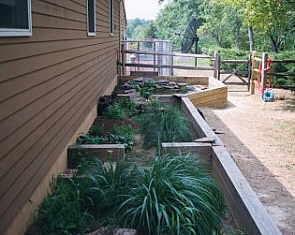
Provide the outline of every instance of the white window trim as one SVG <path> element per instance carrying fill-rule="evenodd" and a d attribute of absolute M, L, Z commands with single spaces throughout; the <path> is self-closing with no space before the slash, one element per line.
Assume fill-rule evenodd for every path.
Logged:
<path fill-rule="evenodd" d="M 87 35 L 91 37 L 97 36 L 96 35 L 96 0 L 92 0 L 94 1 L 94 32 L 89 32 L 89 17 L 88 13 L 89 15 L 88 2 L 90 0 L 87 0 Z"/>
<path fill-rule="evenodd" d="M 114 6 L 113 4 L 113 0 L 109 0 L 109 32 L 112 37 L 114 32 L 113 21 L 113 15 L 114 11 L 113 10 Z"/>
<path fill-rule="evenodd" d="M 31 0 L 27 0 L 28 6 L 28 24 L 29 28 L 27 29 L 22 29 L 4 28 L 0 28 L 0 37 L 15 37 L 32 36 L 32 9 Z"/>

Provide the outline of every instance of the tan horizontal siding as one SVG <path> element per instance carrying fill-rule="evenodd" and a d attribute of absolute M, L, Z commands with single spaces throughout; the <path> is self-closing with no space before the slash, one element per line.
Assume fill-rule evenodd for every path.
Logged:
<path fill-rule="evenodd" d="M 119 1 L 114 0 L 114 17 L 113 22 L 117 26 L 113 36 L 109 32 L 109 17 L 108 0 L 97 0 L 97 33 L 96 37 L 87 37 L 87 27 L 86 0 L 32 0 L 33 24 L 33 36 L 21 38 L 0 38 L 0 177 L 0 234 L 2 234 L 21 208 L 25 204 L 71 138 L 96 103 L 99 96 L 106 90 L 116 77 L 116 61 L 119 48 L 119 16 L 120 6 Z"/>

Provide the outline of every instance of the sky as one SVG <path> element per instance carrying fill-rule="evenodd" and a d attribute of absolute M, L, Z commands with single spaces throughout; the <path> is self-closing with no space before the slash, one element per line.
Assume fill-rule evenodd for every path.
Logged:
<path fill-rule="evenodd" d="M 125 0 L 125 4 L 127 16 L 127 19 L 141 18 L 142 19 L 155 19 L 161 7 L 162 6 L 158 4 L 158 0 Z"/>

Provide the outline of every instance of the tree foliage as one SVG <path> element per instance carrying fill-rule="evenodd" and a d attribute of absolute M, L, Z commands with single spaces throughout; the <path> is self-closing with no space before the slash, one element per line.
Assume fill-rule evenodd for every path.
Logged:
<path fill-rule="evenodd" d="M 146 37 L 151 34 L 156 38 L 172 40 L 175 46 L 179 48 L 183 39 L 185 30 L 190 21 L 193 17 L 197 19 L 199 28 L 197 32 L 200 39 L 200 45 L 203 50 L 216 46 L 223 48 L 235 48 L 245 50 L 249 50 L 249 38 L 254 45 L 256 50 L 261 50 L 277 52 L 295 49 L 295 2 L 291 0 L 201 0 L 159 0 L 160 3 L 166 1 L 168 2 L 160 11 L 159 15 L 152 24 L 148 23 L 144 29 L 138 29 L 136 33 L 141 37 Z M 151 28 L 151 24 L 153 30 L 147 30 L 148 26 Z M 251 37 L 248 37 L 248 32 L 251 32 Z"/>

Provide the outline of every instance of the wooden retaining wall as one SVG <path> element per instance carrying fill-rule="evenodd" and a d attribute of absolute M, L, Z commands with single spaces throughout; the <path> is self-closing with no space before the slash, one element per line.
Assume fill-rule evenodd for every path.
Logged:
<path fill-rule="evenodd" d="M 182 109 L 188 116 L 192 120 L 194 120 L 194 125 L 201 137 L 207 137 L 215 140 L 211 145 L 211 157 L 205 156 L 205 161 L 211 160 L 212 172 L 219 183 L 223 192 L 226 201 L 234 218 L 235 222 L 246 234 L 253 235 L 281 235 L 281 232 L 271 218 L 244 176 L 242 174 L 230 155 L 225 148 L 223 143 L 218 136 L 217 137 L 210 127 L 187 97 L 183 97 L 181 100 L 181 105 Z M 204 147 L 200 147 L 192 145 L 190 148 L 198 148 L 193 152 L 202 152 Z M 188 146 L 184 146 L 184 150 L 188 148 Z M 166 149 L 170 146 L 165 144 Z"/>
<path fill-rule="evenodd" d="M 189 97 L 192 103 L 196 106 L 200 107 L 204 106 L 208 107 L 221 108 L 225 107 L 227 103 L 228 91 L 228 89 L 226 85 L 225 85 L 220 81 L 210 76 L 208 82 L 209 88 L 199 93 L 194 93 L 196 94 L 189 95 Z"/>
<path fill-rule="evenodd" d="M 172 76 L 157 76 L 152 74 L 145 75 L 153 79 L 156 80 L 167 80 L 177 82 L 182 82 L 193 85 L 199 85 L 206 86 L 209 88 L 198 92 L 193 93 L 187 95 L 195 106 L 200 107 L 204 106 L 209 107 L 222 108 L 226 106 L 227 102 L 228 94 L 228 87 L 221 82 L 213 77 L 194 77 Z M 141 76 L 137 75 L 138 76 L 121 76 L 120 81 L 124 82 L 132 80 Z M 142 76 L 145 76 L 143 72 L 142 71 Z"/>

